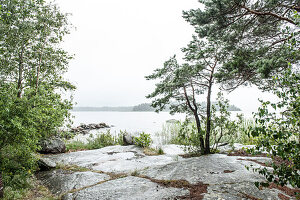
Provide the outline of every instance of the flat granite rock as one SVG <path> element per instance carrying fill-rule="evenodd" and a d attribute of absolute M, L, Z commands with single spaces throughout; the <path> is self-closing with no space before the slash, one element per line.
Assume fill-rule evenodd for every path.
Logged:
<path fill-rule="evenodd" d="M 238 183 L 210 185 L 207 190 L 208 190 L 206 195 L 205 193 L 203 200 L 233 200 L 248 199 L 255 200 L 259 199 L 264 200 L 281 200 L 278 196 L 279 193 L 281 193 L 280 191 L 271 189 L 266 189 L 260 190 L 251 182 L 241 182 L 243 183 Z"/>
<path fill-rule="evenodd" d="M 84 172 L 74 172 L 66 170 L 62 170 L 60 169 L 58 170 L 48 171 L 44 172 L 40 172 L 37 174 L 37 178 L 46 186 L 48 187 L 53 194 L 58 195 L 62 194 L 74 189 L 77 189 L 93 185 L 106 180 L 110 179 L 110 177 L 109 176 L 105 174 L 101 174 L 88 171 Z"/>
<path fill-rule="evenodd" d="M 177 155 L 182 152 L 177 145 L 170 145 L 161 148 L 167 151 L 165 155 L 153 156 L 146 156 L 141 148 L 132 145 L 130 146 L 111 146 L 96 150 L 75 152 L 57 155 L 46 155 L 47 158 L 56 163 L 61 163 L 65 165 L 75 165 L 86 168 L 87 172 L 74 172 L 63 170 L 57 170 L 46 172 L 40 172 L 37 177 L 55 194 L 65 194 L 62 199 L 69 200 L 126 199 L 126 200 L 137 199 L 179 199 L 176 197 L 188 195 L 190 191 L 184 188 L 178 188 L 166 187 L 159 185 L 157 181 L 164 181 L 185 180 L 189 182 L 192 187 L 198 184 L 205 184 L 207 188 L 204 195 L 203 199 L 210 200 L 270 199 L 279 199 L 278 195 L 283 194 L 278 189 L 266 189 L 260 190 L 255 187 L 254 183 L 265 181 L 264 177 L 253 171 L 251 168 L 260 168 L 262 163 L 270 162 L 270 158 L 259 157 L 228 156 L 224 154 L 213 154 L 189 158 L 183 158 Z M 103 173 L 96 173 L 91 171 L 102 171 Z M 251 170 L 246 170 L 246 165 Z M 130 176 L 135 174 L 140 177 Z"/>
<path fill-rule="evenodd" d="M 130 146 L 114 146 L 106 147 L 101 149 L 85 151 L 74 152 L 63 154 L 58 155 L 44 156 L 58 164 L 59 163 L 67 165 L 76 165 L 82 167 L 88 168 L 92 170 L 99 170 L 104 172 L 125 173 L 129 173 L 137 170 L 141 170 L 145 168 L 155 166 L 168 164 L 176 161 L 176 156 L 172 155 L 146 156 L 141 148 L 132 145 Z"/>
<path fill-rule="evenodd" d="M 188 181 L 189 183 L 194 184 L 201 182 L 205 184 L 213 184 L 230 183 L 247 182 L 264 181 L 263 177 L 258 174 L 246 169 L 244 165 L 256 167 L 260 167 L 260 165 L 256 163 L 244 160 L 239 160 L 239 157 L 223 155 L 224 154 L 212 154 L 199 157 L 190 158 L 168 164 L 161 166 L 154 167 L 141 171 L 140 174 L 145 175 L 149 177 L 161 180 L 179 180 L 183 179 Z M 259 157 L 260 161 L 263 159 Z M 256 159 L 252 157 L 251 159 Z"/>
<path fill-rule="evenodd" d="M 126 200 L 130 199 L 131 200 L 151 200 L 170 199 L 174 199 L 175 197 L 188 195 L 189 191 L 184 189 L 176 188 L 166 188 L 154 183 L 147 179 L 136 177 L 131 176 L 122 178 L 106 182 L 99 185 L 84 189 L 78 192 L 66 194 L 62 199 L 65 200 L 107 200 L 111 199 Z"/>

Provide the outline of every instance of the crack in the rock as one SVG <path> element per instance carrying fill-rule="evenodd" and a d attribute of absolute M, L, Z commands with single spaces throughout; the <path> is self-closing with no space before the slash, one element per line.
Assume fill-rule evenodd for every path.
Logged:
<path fill-rule="evenodd" d="M 105 174 L 109 176 L 111 178 L 91 185 L 85 186 L 81 188 L 77 188 L 76 190 L 76 183 L 72 189 L 59 195 L 59 199 L 62 199 L 62 197 L 70 193 L 75 194 L 79 192 L 80 191 L 84 190 L 88 188 L 94 187 L 94 186 L 102 184 L 106 182 L 122 178 L 129 176 L 128 174 L 122 173 L 117 173 L 107 172 L 99 171 L 88 169 L 84 170 L 87 171 L 88 171 L 101 174 Z M 71 172 L 72 171 L 75 172 L 82 172 L 81 170 L 84 168 L 75 165 L 71 166 L 76 168 L 72 168 Z M 75 200 L 77 195 L 71 199 Z M 77 168 L 75 167 L 78 167 L 78 170 L 76 170 Z M 77 179 L 77 174 L 76 177 L 75 179 Z M 67 165 L 66 167 L 68 167 Z"/>

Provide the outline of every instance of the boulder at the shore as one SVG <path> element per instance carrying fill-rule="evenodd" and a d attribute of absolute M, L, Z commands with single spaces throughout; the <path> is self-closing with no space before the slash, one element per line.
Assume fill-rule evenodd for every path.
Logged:
<path fill-rule="evenodd" d="M 48 138 L 50 139 L 45 139 L 41 141 L 40 142 L 41 149 L 39 151 L 40 153 L 47 154 L 51 154 L 64 153 L 66 152 L 66 148 L 65 144 L 63 140 L 59 138 Z"/>

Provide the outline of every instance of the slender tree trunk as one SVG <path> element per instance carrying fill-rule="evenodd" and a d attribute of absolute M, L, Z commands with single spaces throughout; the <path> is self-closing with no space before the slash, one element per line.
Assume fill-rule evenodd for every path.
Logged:
<path fill-rule="evenodd" d="M 186 102 L 190 110 L 193 112 L 195 120 L 196 120 L 196 124 L 199 137 L 200 143 L 201 154 L 203 154 L 205 150 L 205 146 L 204 139 L 201 132 L 201 125 L 197 110 L 198 110 L 198 108 L 195 101 L 195 97 L 193 94 L 193 103 L 194 109 L 192 106 L 187 94 L 186 88 L 184 86 L 184 93 L 186 100 Z M 194 93 L 194 89 L 193 89 L 193 93 Z M 192 87 L 193 88 L 193 85 Z"/>
<path fill-rule="evenodd" d="M 20 54 L 19 57 L 19 75 L 18 79 L 17 92 L 17 97 L 20 98 L 21 98 L 22 93 L 22 89 L 23 73 L 23 58 L 24 48 L 23 46 Z"/>
<path fill-rule="evenodd" d="M 214 65 L 211 69 L 211 72 L 210 77 L 208 81 L 208 85 L 207 102 L 207 108 L 206 112 L 207 116 L 206 126 L 206 130 L 205 147 L 205 154 L 209 154 L 210 152 L 210 141 L 211 123 L 211 95 L 212 87 L 214 80 L 213 81 L 214 77 L 213 78 L 215 68 L 217 64 L 217 60 L 216 60 Z"/>
<path fill-rule="evenodd" d="M 194 114 L 194 115 L 196 122 L 197 129 L 199 137 L 200 142 L 201 154 L 205 153 L 205 146 L 204 139 L 202 135 L 201 128 L 201 123 L 198 115 L 196 111 Z"/>
<path fill-rule="evenodd" d="M 210 82 L 209 85 L 207 97 L 207 108 L 206 112 L 207 116 L 206 126 L 206 130 L 205 147 L 205 152 L 203 153 L 208 154 L 210 153 L 210 140 L 211 124 L 211 96 L 212 82 Z"/>

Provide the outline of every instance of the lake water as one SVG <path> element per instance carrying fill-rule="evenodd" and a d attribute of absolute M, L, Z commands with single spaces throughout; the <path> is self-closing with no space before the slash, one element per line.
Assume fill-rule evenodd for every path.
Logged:
<path fill-rule="evenodd" d="M 160 131 L 162 127 L 166 122 L 166 121 L 171 119 L 180 120 L 185 120 L 185 114 L 179 114 L 171 115 L 166 112 L 157 113 L 153 112 L 72 112 L 72 114 L 75 118 L 74 119 L 74 126 L 78 126 L 81 123 L 87 124 L 104 122 L 110 126 L 114 126 L 111 129 L 112 132 L 117 131 L 118 133 L 121 129 L 123 131 L 125 130 L 130 133 L 141 132 L 154 133 Z"/>
<path fill-rule="evenodd" d="M 109 130 L 113 135 L 120 133 L 120 130 L 125 131 L 133 135 L 136 135 L 141 132 L 150 133 L 153 137 L 157 133 L 161 132 L 163 128 L 166 124 L 168 120 L 174 119 L 183 121 L 187 115 L 183 114 L 179 114 L 171 115 L 166 112 L 154 113 L 156 112 L 70 112 L 74 117 L 74 122 L 73 126 L 77 126 L 82 123 L 86 124 L 95 123 L 99 123 L 104 122 L 110 126 L 114 126 Z M 236 112 L 232 112 L 232 118 L 235 118 L 236 114 L 240 114 L 243 113 L 246 118 L 251 118 L 251 113 Z M 85 141 L 90 135 L 79 135 L 74 138 L 74 140 L 80 140 Z M 106 132 L 106 129 L 102 129 L 98 130 L 94 130 L 89 133 L 95 135 L 101 132 Z"/>

